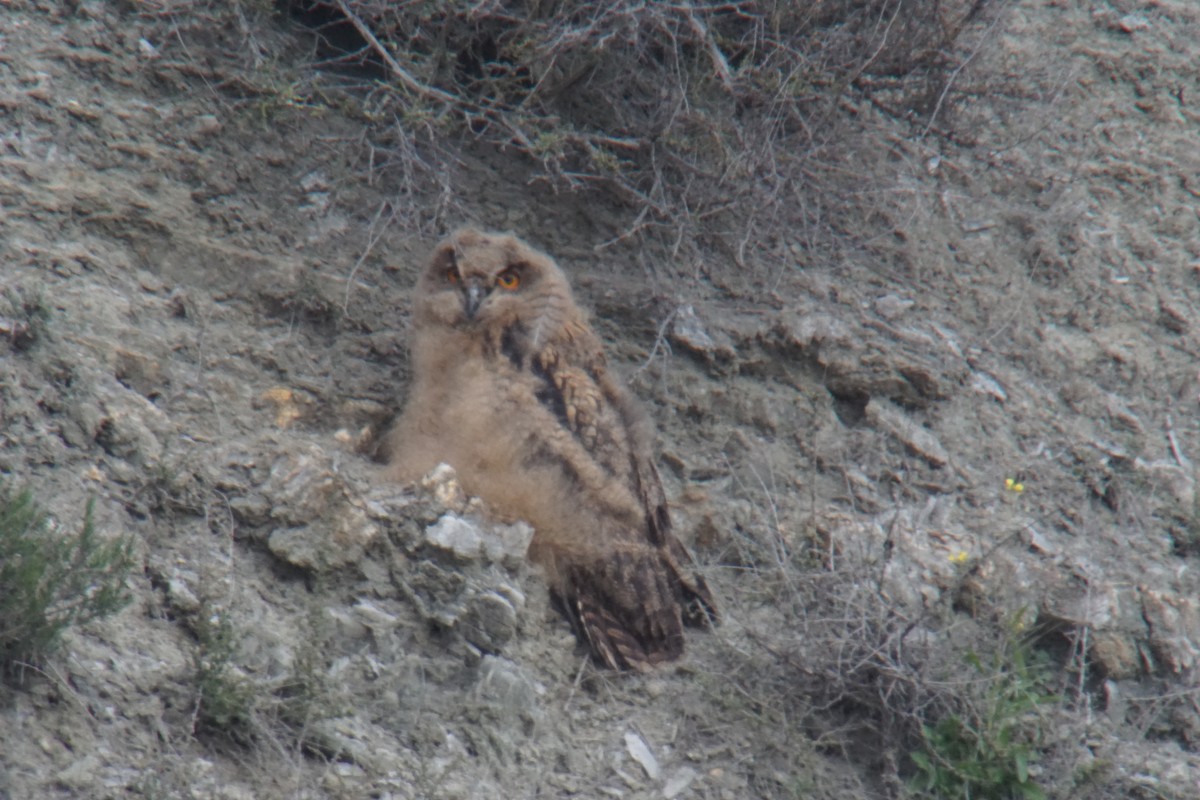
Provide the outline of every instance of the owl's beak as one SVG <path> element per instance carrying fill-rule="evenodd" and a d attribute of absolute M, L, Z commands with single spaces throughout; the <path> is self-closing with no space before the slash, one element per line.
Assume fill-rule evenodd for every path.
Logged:
<path fill-rule="evenodd" d="M 465 296 L 465 311 L 468 318 L 472 320 L 486 295 L 485 288 L 477 284 L 472 283 L 466 287 Z"/>

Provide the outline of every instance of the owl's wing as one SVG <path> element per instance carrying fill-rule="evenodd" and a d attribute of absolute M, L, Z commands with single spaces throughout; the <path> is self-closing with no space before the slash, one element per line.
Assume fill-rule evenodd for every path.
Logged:
<path fill-rule="evenodd" d="M 637 604 L 631 601 L 620 604 L 608 618 L 588 600 L 608 595 L 617 600 L 619 593 L 600 591 L 600 583 L 612 581 L 637 589 L 634 597 L 646 604 L 641 613 L 650 618 L 645 636 L 675 637 L 674 628 L 653 618 L 669 606 L 675 619 L 692 626 L 710 625 L 718 620 L 715 600 L 687 550 L 673 533 L 670 513 L 660 476 L 650 456 L 650 430 L 640 410 L 608 372 L 599 344 L 590 333 L 569 339 L 570 359 L 561 350 L 545 351 L 537 363 L 544 376 L 546 388 L 541 398 L 542 404 L 555 411 L 558 420 L 607 475 L 607 479 L 623 487 L 645 520 L 640 531 L 624 530 L 614 539 L 626 538 L 645 546 L 635 560 L 628 553 L 611 564 L 593 566 L 590 576 L 580 576 L 576 582 L 581 590 L 580 616 L 593 647 L 603 655 L 607 646 L 619 651 L 620 638 L 604 634 L 622 626 L 631 631 Z M 653 571 L 657 579 L 654 583 L 641 573 Z M 590 584 L 591 592 L 581 591 Z M 631 652 L 637 649 L 626 643 Z"/>
<path fill-rule="evenodd" d="M 561 585 L 559 591 L 571 618 L 598 658 L 611 668 L 639 670 L 680 657 L 684 647 L 680 604 L 677 587 L 656 550 L 636 542 L 621 543 L 596 558 L 566 557 L 560 565 Z"/>
<path fill-rule="evenodd" d="M 664 567 L 673 577 L 681 595 L 683 621 L 690 626 L 697 627 L 715 624 L 719 618 L 715 601 L 705 581 L 698 571 L 692 556 L 673 532 L 671 519 L 658 470 L 647 455 L 634 455 L 632 469 L 634 481 L 645 511 L 650 541 L 655 545 Z"/>

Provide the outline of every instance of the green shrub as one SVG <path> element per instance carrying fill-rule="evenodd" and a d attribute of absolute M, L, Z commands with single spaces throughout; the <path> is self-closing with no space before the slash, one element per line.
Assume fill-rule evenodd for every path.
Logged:
<path fill-rule="evenodd" d="M 1044 690 L 1046 671 L 1031 647 L 1014 632 L 1007 652 L 997 653 L 986 662 L 972 651 L 963 659 L 984 682 L 985 688 L 980 697 L 965 699 L 959 712 L 948 714 L 933 724 L 922 726 L 923 747 L 909 754 L 918 771 L 909 785 L 923 797 L 946 798 L 977 798 L 981 800 L 1044 800 L 1046 794 L 1036 780 L 1036 761 L 1040 752 L 1041 724 L 1038 709 L 1058 699 Z"/>
<path fill-rule="evenodd" d="M 0 484 L 0 670 L 8 671 L 17 664 L 42 658 L 54 648 L 61 633 L 70 626 L 112 614 L 128 603 L 130 596 L 124 581 L 133 565 L 132 542 L 127 536 L 107 542 L 96 535 L 93 515 L 94 501 L 88 502 L 80 530 L 76 534 L 59 532 L 28 490 L 16 492 Z"/>
<path fill-rule="evenodd" d="M 196 632 L 199 642 L 195 657 L 197 695 L 197 705 L 195 718 L 197 731 L 221 732 L 238 741 L 249 740 L 255 727 L 256 711 L 260 701 L 260 690 L 243 675 L 234 662 L 240 637 L 226 613 L 213 612 L 197 616 Z"/>

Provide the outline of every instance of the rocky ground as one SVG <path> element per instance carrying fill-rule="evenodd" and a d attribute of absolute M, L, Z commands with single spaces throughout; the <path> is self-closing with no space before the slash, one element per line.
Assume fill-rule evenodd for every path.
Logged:
<path fill-rule="evenodd" d="M 133 536 L 142 570 L 128 579 L 134 601 L 117 615 L 68 633 L 61 651 L 0 692 L 0 797 L 631 797 L 891 797 L 911 768 L 884 715 L 827 688 L 861 672 L 848 641 L 880 631 L 891 658 L 935 683 L 953 670 L 937 658 L 1000 623 L 1034 630 L 1057 675 L 1039 779 L 1052 797 L 1193 797 L 1200 793 L 1198 502 L 1195 495 L 1200 289 L 1200 8 L 1191 2 L 1011 2 L 985 31 L 965 77 L 981 87 L 959 111 L 972 137 L 920 136 L 867 103 L 858 109 L 878 211 L 870 244 L 824 262 L 786 229 L 742 265 L 715 251 L 701 264 L 674 263 L 668 249 L 614 240 L 630 221 L 595 193 L 551 194 L 518 159 L 463 143 L 436 185 L 407 179 L 351 102 L 298 90 L 314 80 L 306 31 L 247 5 L 212 16 L 192 2 L 10 2 L 0 18 L 0 475 L 33 490 L 61 526 L 75 526 L 91 496 L 102 533 Z M 406 292 L 432 242 L 464 221 L 517 232 L 562 262 L 622 370 L 658 420 L 667 487 L 726 613 L 719 630 L 691 636 L 686 661 L 648 676 L 619 676 L 592 667 L 521 554 L 529 529 L 483 526 L 448 474 L 415 488 L 382 483 L 372 443 L 404 398 Z M 820 603 L 836 596 L 863 619 L 834 619 Z M 892 686 L 876 662 L 868 680 Z"/>

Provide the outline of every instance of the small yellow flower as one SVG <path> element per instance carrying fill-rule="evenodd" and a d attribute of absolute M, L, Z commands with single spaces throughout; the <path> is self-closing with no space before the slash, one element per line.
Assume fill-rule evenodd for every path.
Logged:
<path fill-rule="evenodd" d="M 963 551 L 960 551 L 953 554 L 948 557 L 951 562 L 955 564 L 962 564 L 966 562 L 969 556 L 967 552 Z"/>
<path fill-rule="evenodd" d="M 1007 489 L 1017 493 L 1023 492 L 1025 487 L 1023 483 L 1019 482 L 1012 478 L 1005 478 L 1005 484 Z"/>

